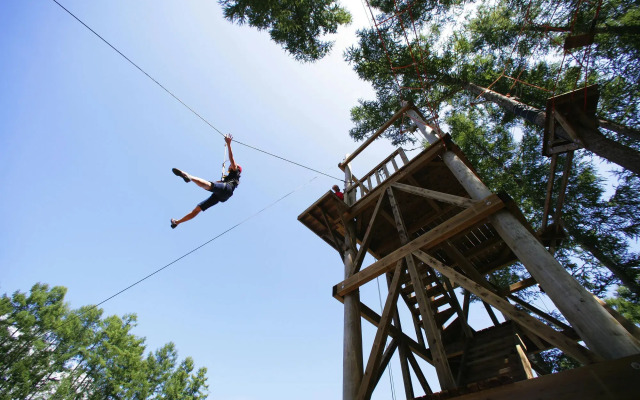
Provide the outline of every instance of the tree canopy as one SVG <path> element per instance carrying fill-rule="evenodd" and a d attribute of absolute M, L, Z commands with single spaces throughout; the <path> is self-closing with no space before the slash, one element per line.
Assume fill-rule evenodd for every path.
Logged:
<path fill-rule="evenodd" d="M 326 55 L 331 49 L 334 42 L 323 40 L 324 35 L 336 33 L 339 26 L 349 24 L 352 16 L 334 0 L 218 0 L 223 7 L 224 17 L 230 21 L 241 25 L 245 23 L 260 30 L 268 30 L 272 40 L 280 45 L 298 61 L 310 62 L 318 60 Z"/>
<path fill-rule="evenodd" d="M 376 23 L 358 30 L 358 43 L 345 51 L 344 56 L 361 79 L 370 83 L 375 91 L 375 99 L 360 99 L 350 112 L 354 126 L 349 133 L 356 142 L 367 138 L 400 109 L 403 101 L 411 101 L 424 111 L 430 125 L 443 126 L 465 153 L 489 188 L 494 192 L 505 191 L 515 199 L 534 229 L 540 229 L 551 162 L 542 152 L 544 112 L 548 98 L 597 84 L 600 91 L 596 114 L 598 128 L 591 129 L 610 146 L 618 146 L 637 161 L 640 153 L 640 9 L 638 0 L 603 0 L 599 2 L 576 2 L 568 0 L 493 0 L 487 3 L 461 0 L 369 0 Z M 558 221 L 566 235 L 555 247 L 555 257 L 585 286 L 599 296 L 612 296 L 608 303 L 637 323 L 640 297 L 640 255 L 636 247 L 640 232 L 639 173 L 626 167 L 626 161 L 588 147 L 590 151 L 578 150 L 574 156 L 558 155 L 558 164 L 571 163 L 571 170 L 565 198 Z M 411 120 L 399 119 L 383 134 L 397 146 L 416 140 L 406 132 L 416 130 Z M 517 265 L 505 273 L 489 277 L 495 284 L 506 285 L 523 278 L 526 271 Z M 555 172 L 552 204 L 556 204 L 562 171 L 561 167 Z M 610 172 L 595 155 L 619 165 Z M 556 367 L 569 365 L 556 356 Z"/>
<path fill-rule="evenodd" d="M 600 129 L 604 135 L 638 153 L 640 142 L 634 138 L 640 125 L 639 93 L 640 73 L 637 1 L 604 1 L 601 6 L 571 2 L 499 0 L 486 4 L 467 2 L 418 2 L 370 3 L 375 9 L 378 25 L 358 30 L 359 43 L 345 51 L 345 58 L 363 80 L 370 81 L 376 92 L 375 100 L 362 100 L 350 111 L 355 125 L 350 134 L 355 140 L 362 140 L 372 133 L 399 109 L 401 100 L 410 100 L 425 111 L 430 124 L 443 124 L 477 169 L 485 182 L 494 191 L 505 191 L 515 198 L 534 227 L 539 228 L 545 197 L 544 188 L 548 179 L 550 160 L 542 155 L 542 129 L 504 108 L 502 104 L 486 101 L 481 95 L 487 87 L 530 110 L 543 109 L 549 97 L 596 83 L 601 87 L 597 118 L 615 122 L 627 130 Z M 597 294 L 606 295 L 616 283 L 625 283 L 631 290 L 619 292 L 629 301 L 632 292 L 639 296 L 638 277 L 639 256 L 632 246 L 639 234 L 638 200 L 630 193 L 637 193 L 639 176 L 621 169 L 606 179 L 596 167 L 592 153 L 579 151 L 574 159 L 562 219 L 568 235 L 555 254 L 579 280 Z M 387 137 L 397 145 L 414 139 L 406 133 L 412 121 L 398 120 L 387 132 Z M 594 45 L 563 51 L 564 39 L 586 34 L 594 34 Z M 432 10 L 426 16 L 418 10 Z M 565 156 L 559 156 L 561 166 Z"/>
<path fill-rule="evenodd" d="M 122 317 L 112 316 L 103 317 L 103 310 L 89 305 L 72 311 L 64 300 L 66 289 L 58 286 L 51 288 L 45 284 L 35 284 L 28 293 L 16 292 L 11 296 L 4 294 L 0 300 L 0 399 L 131 399 L 194 400 L 207 398 L 206 368 L 195 369 L 193 360 L 189 357 L 179 362 L 175 344 L 169 343 L 145 356 L 146 349 L 143 338 L 136 337 L 131 331 L 136 325 L 136 315 L 130 314 Z"/>

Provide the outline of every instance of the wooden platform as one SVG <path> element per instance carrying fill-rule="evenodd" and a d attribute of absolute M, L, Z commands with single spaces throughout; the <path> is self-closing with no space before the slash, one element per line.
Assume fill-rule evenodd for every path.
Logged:
<path fill-rule="evenodd" d="M 309 208 L 299 215 L 298 220 L 335 249 L 339 250 L 344 242 L 344 227 L 343 218 L 354 218 L 356 222 L 356 234 L 359 244 L 363 241 L 377 205 L 378 196 L 395 183 L 422 188 L 472 201 L 446 166 L 440 157 L 447 148 L 458 152 L 457 148 L 447 137 L 425 150 L 404 165 L 394 170 L 392 166 L 386 169 L 393 171 L 386 179 L 374 180 L 367 179 L 376 169 L 367 174 L 360 180 L 364 189 L 359 185 L 353 186 L 357 193 L 357 201 L 350 208 L 330 192 L 325 194 Z M 451 231 L 448 240 L 482 275 L 516 261 L 515 257 L 484 217 L 475 222 L 467 221 Z M 430 231 L 468 208 L 444 201 L 426 198 L 394 187 L 394 192 L 401 207 L 401 212 L 407 223 L 407 229 L 411 239 Z M 381 259 L 401 247 L 396 226 L 389 202 L 384 202 L 380 205 L 381 210 L 371 229 L 375 231 L 375 235 L 370 235 L 367 251 L 377 259 Z M 450 265 L 456 265 L 446 251 L 442 250 L 443 242 L 433 242 L 428 249 L 428 253 Z M 385 170 L 381 166 L 377 170 Z"/>
<path fill-rule="evenodd" d="M 599 97 L 598 85 L 592 85 L 547 99 L 545 127 L 543 142 L 543 155 L 548 156 L 578 149 L 584 146 L 579 134 L 581 130 L 592 130 L 597 129 L 598 125 L 596 114 Z"/>
<path fill-rule="evenodd" d="M 334 286 L 333 296 L 355 308 L 344 307 L 377 327 L 364 373 L 359 379 L 356 400 L 368 400 L 395 351 L 399 352 L 407 399 L 413 397 L 410 367 L 429 399 L 449 398 L 479 392 L 470 399 L 490 399 L 481 395 L 495 386 L 513 387 L 521 380 L 545 387 L 547 380 L 533 380 L 532 366 L 537 372 L 544 369 L 530 362 L 541 351 L 555 347 L 586 366 L 603 360 L 583 345 L 572 327 L 512 294 L 537 283 L 532 277 L 499 289 L 487 280 L 487 274 L 513 264 L 518 260 L 491 222 L 508 220 L 524 236 L 533 231 L 509 197 L 487 193 L 483 199 L 472 199 L 451 171 L 465 170 L 461 179 L 474 182 L 474 171 L 456 145 L 446 135 L 409 161 L 401 150 L 397 150 L 366 174 L 356 178 L 350 168 L 345 171 L 353 177 L 345 193 L 348 205 L 329 191 L 297 217 L 304 225 L 340 253 L 348 270 L 345 279 Z M 359 288 L 378 277 L 387 278 L 387 298 L 380 315 L 359 300 L 356 293 Z M 495 326 L 477 331 L 470 325 L 469 308 L 471 293 L 481 299 Z M 420 357 L 435 367 L 442 392 L 434 394 L 414 357 Z M 411 315 L 413 326 L 407 335 L 400 325 L 397 306 L 402 301 Z M 492 308 L 500 311 L 508 322 L 500 324 Z M 465 289 L 462 303 L 454 291 L 458 286 Z M 505 399 L 518 393 L 519 387 L 505 391 Z M 366 252 L 373 257 L 373 262 L 363 265 Z M 542 246 L 539 254 L 548 255 Z M 548 325 L 530 315 L 544 319 Z M 554 387 L 558 394 L 562 388 Z"/>
<path fill-rule="evenodd" d="M 455 391 L 442 392 L 421 397 L 415 400 L 443 400 L 447 399 L 464 400 L 558 400 L 637 400 L 640 396 L 640 354 L 616 360 L 603 362 L 570 370 L 509 384 L 505 384 L 498 379 L 490 380 L 483 383 L 473 384 Z"/>

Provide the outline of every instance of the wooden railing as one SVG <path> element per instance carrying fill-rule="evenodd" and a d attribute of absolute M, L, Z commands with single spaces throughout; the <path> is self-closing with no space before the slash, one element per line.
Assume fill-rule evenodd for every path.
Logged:
<path fill-rule="evenodd" d="M 347 196 L 355 192 L 355 201 L 357 201 L 364 197 L 376 187 L 383 183 L 388 178 L 397 171 L 409 161 L 403 149 L 399 148 L 390 155 L 365 175 L 359 179 L 352 173 L 352 179 L 353 181 L 347 189 Z"/>

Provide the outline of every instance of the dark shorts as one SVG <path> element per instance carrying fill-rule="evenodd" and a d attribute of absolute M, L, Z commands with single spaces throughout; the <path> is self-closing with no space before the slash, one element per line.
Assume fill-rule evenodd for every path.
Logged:
<path fill-rule="evenodd" d="M 221 182 L 211 182 L 212 187 L 211 190 L 212 194 L 209 198 L 198 204 L 202 211 L 206 210 L 219 202 L 224 202 L 229 199 L 232 195 L 235 188 L 232 184 Z"/>

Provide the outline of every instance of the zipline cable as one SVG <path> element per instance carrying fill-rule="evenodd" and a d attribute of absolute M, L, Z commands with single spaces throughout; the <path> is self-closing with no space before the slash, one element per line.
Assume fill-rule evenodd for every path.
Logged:
<path fill-rule="evenodd" d="M 265 211 L 286 198 L 287 197 L 311 183 L 311 182 L 317 178 L 316 176 L 304 184 L 299 186 L 293 190 L 258 211 L 221 233 L 193 249 L 151 273 L 125 288 L 98 303 L 93 307 L 97 307 L 116 297 L 149 278 L 188 256 L 222 236 L 241 225 Z"/>
<path fill-rule="evenodd" d="M 190 111 L 211 128 L 222 136 L 225 137 L 224 133 L 219 130 L 206 119 L 178 97 L 129 58 L 123 53 L 84 22 L 69 10 L 56 0 L 51 0 L 76 20 L 111 48 L 152 81 L 186 108 Z M 344 181 L 344 178 L 339 178 L 285 158 L 234 139 L 234 142 L 249 148 L 263 153 L 273 157 L 331 178 L 340 181 Z"/>
<path fill-rule="evenodd" d="M 156 270 L 123 289 L 99 302 L 81 311 L 81 313 L 86 313 L 97 308 L 103 304 L 125 292 L 176 263 L 190 255 L 214 241 L 229 232 L 248 221 L 254 218 L 296 192 L 307 186 L 317 178 L 317 175 L 307 182 L 299 186 L 241 221 L 212 238 Z M 42 330 L 35 335 L 31 343 L 47 334 L 47 333 L 58 329 L 71 321 L 71 319 L 68 319 L 58 325 L 46 330 Z M 28 345 L 27 347 L 18 351 L 6 365 L 9 366 L 26 351 L 30 349 Z"/>

